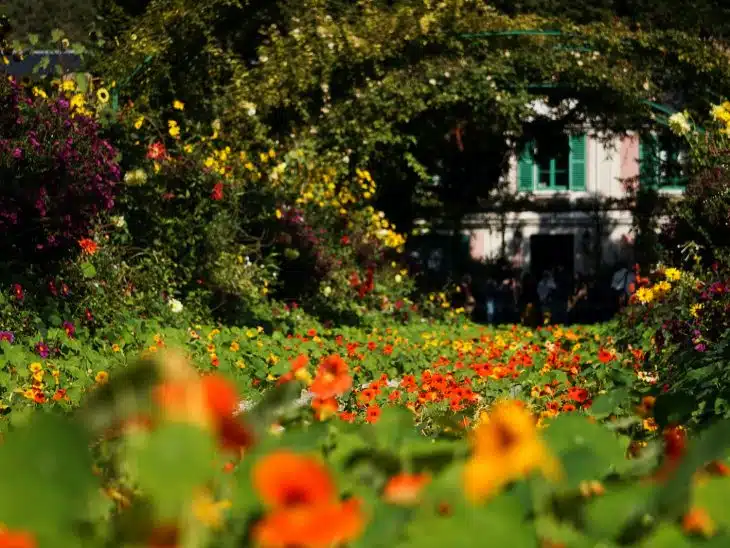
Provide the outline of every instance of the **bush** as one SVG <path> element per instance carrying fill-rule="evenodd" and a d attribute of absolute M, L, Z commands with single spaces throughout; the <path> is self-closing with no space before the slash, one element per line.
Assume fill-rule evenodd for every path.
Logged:
<path fill-rule="evenodd" d="M 730 390 L 730 376 L 727 371 L 727 350 L 730 346 L 730 334 L 726 328 L 730 323 L 730 276 L 727 269 L 703 269 L 699 255 L 690 255 L 690 264 L 686 270 L 661 266 L 647 277 L 638 277 L 639 285 L 621 319 L 625 342 L 642 345 L 648 351 L 645 376 L 660 394 L 658 401 L 658 420 L 665 425 L 671 422 L 692 425 L 702 424 L 730 416 L 730 406 L 727 402 L 727 395 Z"/>
<path fill-rule="evenodd" d="M 37 88 L 30 89 L 3 78 L 0 82 L 0 150 L 0 230 L 3 234 L 0 244 L 0 252 L 4 259 L 4 269 L 16 271 L 34 263 L 37 269 L 48 271 L 73 249 L 78 250 L 77 242 L 89 236 L 94 222 L 102 212 L 108 211 L 114 206 L 115 188 L 121 172 L 115 160 L 117 152 L 109 142 L 101 137 L 97 122 L 62 95 L 55 99 L 48 98 L 45 92 Z"/>

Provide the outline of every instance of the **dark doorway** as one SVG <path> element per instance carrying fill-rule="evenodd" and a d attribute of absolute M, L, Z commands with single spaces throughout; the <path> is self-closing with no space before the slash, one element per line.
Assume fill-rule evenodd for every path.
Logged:
<path fill-rule="evenodd" d="M 575 255 L 573 234 L 552 234 L 548 235 L 538 234 L 530 237 L 530 270 L 537 280 L 542 277 L 544 271 L 552 269 L 562 265 L 570 279 L 572 279 L 574 268 Z"/>

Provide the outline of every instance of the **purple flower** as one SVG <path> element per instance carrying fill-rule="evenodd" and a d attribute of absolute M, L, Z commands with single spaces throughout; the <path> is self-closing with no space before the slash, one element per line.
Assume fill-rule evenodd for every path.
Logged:
<path fill-rule="evenodd" d="M 16 159 L 21 159 L 23 155 L 23 152 L 21 148 L 17 147 L 13 150 L 13 157 Z"/>
<path fill-rule="evenodd" d="M 5 341 L 9 342 L 11 344 L 14 342 L 15 338 L 13 332 L 9 331 L 0 331 L 0 342 Z"/>
<path fill-rule="evenodd" d="M 50 353 L 50 349 L 48 345 L 44 342 L 40 342 L 35 345 L 35 349 L 41 358 L 46 358 L 48 357 Z"/>
<path fill-rule="evenodd" d="M 700 343 L 694 346 L 695 350 L 699 352 L 705 352 L 706 350 L 706 346 L 704 343 Z"/>
<path fill-rule="evenodd" d="M 66 333 L 69 338 L 74 338 L 76 331 L 75 325 L 72 322 L 68 321 L 64 321 L 63 323 L 63 327 Z"/>

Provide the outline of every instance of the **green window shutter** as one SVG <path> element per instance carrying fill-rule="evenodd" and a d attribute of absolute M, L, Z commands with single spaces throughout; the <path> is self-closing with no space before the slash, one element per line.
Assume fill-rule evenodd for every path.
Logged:
<path fill-rule="evenodd" d="M 577 191 L 586 191 L 586 134 L 570 135 L 569 184 L 570 190 Z"/>
<path fill-rule="evenodd" d="M 525 145 L 518 159 L 517 174 L 518 191 L 529 192 L 534 191 L 534 161 L 532 151 L 534 144 L 531 142 Z"/>
<path fill-rule="evenodd" d="M 656 135 L 641 137 L 639 144 L 639 178 L 640 184 L 650 188 L 658 188 L 660 175 L 661 171 L 659 149 L 659 141 Z"/>

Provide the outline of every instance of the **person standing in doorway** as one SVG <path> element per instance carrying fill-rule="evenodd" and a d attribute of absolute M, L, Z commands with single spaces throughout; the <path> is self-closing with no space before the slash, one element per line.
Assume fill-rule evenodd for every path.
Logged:
<path fill-rule="evenodd" d="M 635 275 L 625 262 L 618 264 L 618 268 L 611 280 L 611 288 L 613 296 L 613 307 L 615 312 L 620 312 L 626 304 L 630 293 L 630 288 L 635 282 Z"/>

